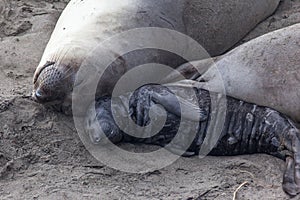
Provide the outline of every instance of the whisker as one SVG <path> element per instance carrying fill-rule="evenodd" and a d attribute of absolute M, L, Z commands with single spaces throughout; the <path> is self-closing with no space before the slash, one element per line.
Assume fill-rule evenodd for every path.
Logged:
<path fill-rule="evenodd" d="M 69 68 L 65 71 L 65 76 L 60 80 L 64 80 L 68 78 L 72 75 L 74 74 L 72 73 L 68 73 L 72 70 L 73 70 L 71 67 Z"/>
<path fill-rule="evenodd" d="M 58 53 L 59 57 L 56 59 L 61 60 L 62 56 L 63 57 L 69 52 L 70 48 L 71 47 L 67 48 L 63 47 L 65 48 L 61 48 L 59 54 Z"/>
<path fill-rule="evenodd" d="M 56 63 L 57 62 L 60 60 L 60 59 L 63 52 L 63 48 L 61 48 L 55 55 L 57 56 L 54 58 Z"/>
<path fill-rule="evenodd" d="M 56 52 L 56 53 L 52 55 L 51 60 L 54 60 L 52 61 L 57 62 L 58 58 L 58 57 L 60 54 L 62 50 L 61 48 L 60 50 Z"/>
<path fill-rule="evenodd" d="M 73 68 L 71 67 L 69 67 L 65 70 L 62 65 L 62 67 L 60 67 L 58 66 L 62 63 L 62 59 L 70 52 L 71 48 L 70 47 L 68 48 L 61 48 L 56 52 L 58 53 L 53 54 L 51 58 L 51 61 L 55 63 L 53 66 L 54 68 L 58 68 L 59 67 L 58 71 L 59 71 L 64 74 L 63 75 L 60 79 L 56 79 L 55 82 L 62 82 L 67 79 L 72 75 L 74 74 L 72 72 Z M 48 80 L 48 77 L 41 80 L 40 81 L 40 85 L 45 85 L 49 79 Z M 49 78 L 51 78 L 51 71 L 50 74 Z M 53 86 L 54 88 L 54 85 Z"/>

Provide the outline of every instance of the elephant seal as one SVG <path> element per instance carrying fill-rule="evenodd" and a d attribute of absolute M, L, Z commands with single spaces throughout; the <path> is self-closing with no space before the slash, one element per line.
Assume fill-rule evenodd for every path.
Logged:
<path fill-rule="evenodd" d="M 223 84 L 227 95 L 249 102 L 264 106 L 270 107 L 289 116 L 295 121 L 300 122 L 300 29 L 300 23 L 292 26 L 275 31 L 259 37 L 248 42 L 219 57 L 215 58 L 215 62 L 208 60 L 204 60 L 196 61 L 191 64 L 186 64 L 179 67 L 179 71 L 194 80 L 178 80 L 175 76 L 171 75 L 163 82 L 174 82 L 173 85 L 178 85 L 189 87 L 199 87 L 213 91 L 219 91 L 218 88 Z M 194 70 L 195 66 L 198 70 Z M 221 78 L 217 77 L 221 74 Z"/>
<path fill-rule="evenodd" d="M 148 27 L 158 27 L 170 29 L 178 31 L 191 37 L 201 44 L 211 55 L 218 55 L 229 49 L 242 38 L 261 21 L 273 13 L 279 4 L 279 0 L 255 0 L 251 1 L 245 0 L 230 0 L 226 1 L 212 0 L 206 0 L 202 1 L 196 0 L 160 0 L 156 1 L 140 0 L 127 0 L 121 1 L 113 0 L 109 1 L 87 0 L 71 0 L 61 15 L 58 21 L 34 75 L 34 84 L 33 97 L 43 103 L 56 101 L 70 103 L 70 98 L 76 73 L 84 59 L 103 41 L 121 32 L 135 28 Z M 113 85 L 110 81 L 113 77 L 108 76 L 103 85 Z M 152 54 L 147 61 L 154 61 L 158 54 Z M 124 60 L 120 63 L 121 69 L 128 70 L 123 64 L 128 60 Z M 167 63 L 173 59 L 167 57 L 162 59 Z M 128 59 L 136 59 L 144 56 L 133 56 Z M 176 66 L 182 65 L 182 61 L 177 61 Z M 117 59 L 121 55 L 115 55 Z"/>
<path fill-rule="evenodd" d="M 90 111 L 87 114 L 86 129 L 93 143 L 99 145 L 108 138 L 114 143 L 125 142 L 153 144 L 163 146 L 174 152 L 179 151 L 184 151 L 186 156 L 190 156 L 198 154 L 202 146 L 206 145 L 205 139 L 211 137 L 207 130 L 211 122 L 212 110 L 211 97 L 219 94 L 202 89 L 196 88 L 186 88 L 185 92 L 190 89 L 195 90 L 200 112 L 200 117 L 198 123 L 196 137 L 189 128 L 184 129 L 180 137 L 177 136 L 178 132 L 178 128 L 182 121 L 181 109 L 178 105 L 178 97 L 167 88 L 161 85 L 147 85 L 141 87 L 131 95 L 117 97 L 113 97 L 121 100 L 116 102 L 122 102 L 129 97 L 129 110 L 126 112 L 120 112 L 122 116 L 127 113 L 127 117 L 132 117 L 139 126 L 146 126 L 150 120 L 150 109 L 154 104 L 158 104 L 164 107 L 167 112 L 167 120 L 160 132 L 153 136 L 146 138 L 140 138 L 129 135 L 121 130 L 114 120 L 116 115 L 113 116 L 111 106 L 116 110 L 126 110 L 123 103 L 113 104 L 110 97 L 103 97 L 97 100 L 96 105 L 96 116 L 92 116 Z M 289 195 L 294 196 L 300 193 L 300 173 L 299 169 L 300 159 L 300 132 L 286 116 L 270 108 L 249 103 L 227 96 L 226 110 L 224 124 L 222 124 L 222 130 L 215 145 L 212 146 L 209 155 L 228 156 L 244 154 L 265 153 L 278 157 L 286 161 L 286 167 L 283 177 L 283 190 Z M 103 132 L 95 129 L 95 124 L 99 124 Z M 122 120 L 123 128 L 129 124 Z M 186 141 L 192 141 L 189 146 L 186 146 Z M 157 115 L 166 113 L 153 111 Z M 127 129 L 131 133 L 135 129 Z M 179 86 L 174 90 L 180 90 Z M 152 115 L 151 119 L 156 118 Z"/>

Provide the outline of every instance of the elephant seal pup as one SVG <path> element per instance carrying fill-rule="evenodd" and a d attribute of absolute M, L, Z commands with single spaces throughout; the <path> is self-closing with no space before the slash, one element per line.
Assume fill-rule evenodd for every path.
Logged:
<path fill-rule="evenodd" d="M 124 110 L 124 104 L 111 104 L 111 98 L 107 97 L 103 97 L 98 100 L 96 104 L 96 116 L 91 116 L 89 111 L 87 115 L 86 131 L 90 134 L 92 142 L 96 143 L 96 145 L 102 145 L 103 138 L 109 138 L 113 143 L 124 142 L 144 143 L 165 146 L 171 144 L 167 149 L 173 150 L 185 151 L 188 156 L 198 154 L 202 145 L 205 145 L 205 138 L 210 136 L 207 131 L 211 122 L 211 98 L 216 93 L 211 93 L 206 90 L 194 88 L 198 101 L 200 117 L 198 124 L 197 133 L 195 138 L 189 128 L 183 129 L 184 133 L 180 133 L 181 137 L 177 138 L 178 128 L 182 121 L 181 111 L 176 97 L 170 90 L 163 86 L 157 85 L 146 85 L 135 91 L 128 101 L 130 114 L 139 126 L 146 126 L 150 120 L 149 115 L 149 110 L 154 104 L 158 104 L 164 107 L 167 112 L 167 119 L 165 124 L 158 134 L 148 138 L 138 138 L 129 135 L 120 130 L 113 117 L 111 106 L 114 106 L 115 110 Z M 222 130 L 215 145 L 211 149 L 210 155 L 227 156 L 245 154 L 262 153 L 266 153 L 280 158 L 286 160 L 286 167 L 283 177 L 283 190 L 288 194 L 292 196 L 297 195 L 300 191 L 300 173 L 299 169 L 300 159 L 300 132 L 287 117 L 272 109 L 241 101 L 227 96 L 227 106 L 226 115 Z M 98 122 L 106 137 L 102 135 L 94 128 Z M 185 148 L 185 142 L 189 140 L 192 141 L 189 148 Z M 127 96 L 115 97 L 121 99 L 121 103 Z M 122 123 L 123 129 L 127 123 Z M 158 115 L 163 112 L 154 112 Z M 126 129 L 131 132 L 136 130 Z M 186 88 L 185 92 L 192 88 Z M 180 89 L 175 87 L 174 90 Z M 121 115 L 125 114 L 121 111 Z M 193 137 L 192 140 L 188 137 Z"/>
<path fill-rule="evenodd" d="M 106 1 L 90 0 L 71 0 L 63 12 L 59 19 L 34 75 L 34 85 L 33 96 L 42 103 L 58 101 L 63 102 L 70 103 L 70 95 L 72 91 L 75 76 L 81 64 L 98 45 L 105 40 L 115 35 L 134 28 L 149 27 L 157 27 L 166 28 L 178 31 L 191 37 L 201 44 L 211 55 L 219 55 L 231 47 L 242 38 L 261 21 L 274 12 L 278 5 L 279 0 L 255 0 L 251 1 L 245 0 L 238 1 L 234 0 L 221 1 L 217 0 L 159 0 L 155 1 L 143 0 L 125 0 L 121 1 L 115 0 Z M 102 85 L 106 86 L 110 86 L 114 84 L 112 80 L 114 75 L 106 77 Z M 119 63 L 120 74 L 125 73 L 128 69 L 125 65 L 126 59 Z M 147 62 L 156 61 L 157 53 L 147 57 Z M 174 59 L 166 57 L 161 59 L 167 64 Z M 143 53 L 139 56 L 133 56 L 127 59 L 143 59 Z M 178 61 L 173 64 L 179 66 L 182 62 Z M 124 55 L 116 55 L 117 58 Z"/>
<path fill-rule="evenodd" d="M 286 28 L 272 32 L 252 40 L 234 49 L 226 54 L 215 59 L 215 63 L 204 60 L 192 63 L 198 70 L 194 70 L 194 74 L 187 68 L 194 68 L 187 64 L 178 69 L 184 74 L 188 72 L 188 76 L 196 81 L 183 80 L 179 82 L 174 75 L 168 78 L 163 82 L 172 82 L 177 81 L 174 85 L 190 87 L 201 87 L 213 91 L 219 91 L 218 88 L 224 85 L 225 89 L 227 95 L 249 102 L 264 106 L 270 107 L 289 116 L 295 121 L 300 122 L 300 31 L 300 23 Z M 198 71 L 203 75 L 199 76 Z"/>

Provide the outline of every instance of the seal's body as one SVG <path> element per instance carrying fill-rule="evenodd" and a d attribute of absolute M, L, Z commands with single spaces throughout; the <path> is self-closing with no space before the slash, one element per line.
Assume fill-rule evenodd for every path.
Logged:
<path fill-rule="evenodd" d="M 283 180 L 283 187 L 284 191 L 291 195 L 295 195 L 300 192 L 299 174 L 300 154 L 300 132 L 287 117 L 272 109 L 241 101 L 231 97 L 227 97 L 225 119 L 221 133 L 209 133 L 209 128 L 211 121 L 213 111 L 211 101 L 211 97 L 217 95 L 202 89 L 193 88 L 197 96 L 199 109 L 199 119 L 197 131 L 195 138 L 189 138 L 194 136 L 189 126 L 185 128 L 182 133 L 178 133 L 178 129 L 182 121 L 179 117 L 184 118 L 187 116 L 180 115 L 181 111 L 177 101 L 177 97 L 169 90 L 163 86 L 153 85 L 149 85 L 139 88 L 131 97 L 129 108 L 131 117 L 135 120 L 138 125 L 145 126 L 149 124 L 149 110 L 154 104 L 158 104 L 164 107 L 167 111 L 167 119 L 165 125 L 158 134 L 148 138 L 139 138 L 128 135 L 118 128 L 112 115 L 110 98 L 103 98 L 98 100 L 96 104 L 96 109 L 97 117 L 93 118 L 88 112 L 87 129 L 91 136 L 92 141 L 97 144 L 101 144 L 103 136 L 96 134 L 102 134 L 94 129 L 95 123 L 99 123 L 105 135 L 114 143 L 121 142 L 135 142 L 159 145 L 164 146 L 171 144 L 167 148 L 175 152 L 185 151 L 184 155 L 197 155 L 202 147 L 212 142 L 212 134 L 217 134 L 217 141 L 211 148 L 210 155 L 224 156 L 257 153 L 267 153 L 286 160 L 287 164 Z M 114 110 L 124 110 L 124 104 L 113 105 Z M 187 141 L 192 141 L 189 147 L 185 149 Z M 165 113 L 152 111 L 159 115 Z M 119 97 L 124 101 L 125 96 Z M 178 138 L 176 134 L 182 134 Z M 126 126 L 126 122 L 122 125 Z M 211 126 L 218 126 L 214 124 Z M 93 139 L 98 138 L 98 140 Z"/>
<path fill-rule="evenodd" d="M 256 0 L 252 1 L 244 0 L 236 2 L 236 0 L 223 1 L 215 0 L 207 0 L 203 1 L 195 0 L 159 0 L 155 1 L 141 0 L 122 0 L 124 1 L 112 0 L 108 1 L 102 0 L 71 0 L 63 12 L 59 19 L 34 75 L 34 87 L 33 96 L 41 102 L 58 101 L 70 101 L 70 95 L 72 91 L 75 76 L 81 64 L 96 47 L 102 42 L 108 38 L 127 30 L 135 28 L 150 27 L 158 27 L 172 29 L 188 35 L 198 42 L 212 55 L 219 55 L 231 47 L 250 31 L 257 24 L 273 12 L 278 5 L 279 0 Z M 109 86 L 113 84 L 111 81 L 114 77 L 108 76 L 104 84 Z M 156 54 L 153 54 L 153 58 L 149 57 L 147 61 L 155 61 Z M 123 74 L 128 70 L 125 66 L 121 66 Z M 47 71 L 47 75 L 42 75 L 49 66 L 52 69 Z M 51 76 L 51 70 L 56 74 L 60 74 L 60 76 Z M 165 60 L 168 65 L 168 58 L 165 58 Z M 129 58 L 130 59 L 137 59 L 137 57 Z M 183 64 L 178 61 L 178 65 Z M 100 56 L 95 59 L 101 59 Z M 116 55 L 118 57 L 124 55 Z"/>
<path fill-rule="evenodd" d="M 173 85 L 191 87 L 201 87 L 208 90 L 218 92 L 220 87 L 225 87 L 226 96 L 227 95 L 249 102 L 264 106 L 270 107 L 287 115 L 295 121 L 300 122 L 300 56 L 300 23 L 286 28 L 272 32 L 252 40 L 215 59 L 215 62 L 204 60 L 193 63 L 193 66 L 189 65 L 182 66 L 181 70 L 183 74 L 190 73 L 188 77 L 196 81 L 180 81 Z M 198 71 L 187 70 L 188 68 L 192 69 L 195 65 Z M 165 82 L 173 82 L 171 77 Z M 198 72 L 202 73 L 200 76 Z"/>

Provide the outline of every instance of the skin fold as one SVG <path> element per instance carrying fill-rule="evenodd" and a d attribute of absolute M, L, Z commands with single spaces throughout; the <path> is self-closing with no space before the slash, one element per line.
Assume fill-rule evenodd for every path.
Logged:
<path fill-rule="evenodd" d="M 151 144 L 163 146 L 167 147 L 170 151 L 183 154 L 183 156 L 190 156 L 199 154 L 201 148 L 205 143 L 206 138 L 210 138 L 209 127 L 212 122 L 213 114 L 211 113 L 216 112 L 212 104 L 214 97 L 218 97 L 218 93 L 208 92 L 207 90 L 195 88 L 189 88 L 196 94 L 195 98 L 190 101 L 183 101 L 165 86 L 157 85 L 146 85 L 138 89 L 132 94 L 113 98 L 105 97 L 96 100 L 96 117 L 90 115 L 88 111 L 87 118 L 86 129 L 93 143 L 101 145 L 105 143 L 105 138 L 114 143 L 126 142 Z M 263 153 L 273 155 L 286 161 L 286 167 L 283 177 L 283 190 L 288 194 L 292 196 L 297 195 L 300 191 L 300 139 L 300 132 L 286 116 L 270 108 L 249 103 L 227 96 L 225 105 L 226 109 L 223 116 L 225 116 L 222 128 L 216 143 L 211 149 L 208 155 L 224 156 L 228 156 L 244 154 Z M 133 136 L 129 134 L 136 131 L 135 127 L 130 127 L 128 120 L 133 120 L 138 127 L 155 126 L 151 121 L 162 115 L 166 115 L 166 120 L 162 128 L 158 133 L 153 136 L 147 137 L 147 131 L 140 137 Z M 187 123 L 182 133 L 177 138 L 178 129 L 181 123 Z M 121 119 L 121 124 L 116 125 L 115 118 Z M 126 132 L 122 131 L 118 125 L 125 127 Z M 98 130 L 96 124 L 100 125 L 102 132 Z M 125 108 L 125 103 L 129 103 L 129 108 Z M 192 108 L 186 112 L 181 111 L 188 108 Z M 196 130 L 196 135 L 192 134 L 192 130 Z M 163 107 L 166 112 L 160 112 Z M 119 112 L 113 116 L 114 111 Z M 173 89 L 182 89 L 174 87 Z M 192 92 L 185 89 L 186 92 Z M 212 124 L 213 127 L 218 124 Z M 154 107 L 158 105 L 161 107 Z M 221 112 L 225 110 L 220 109 Z"/>

